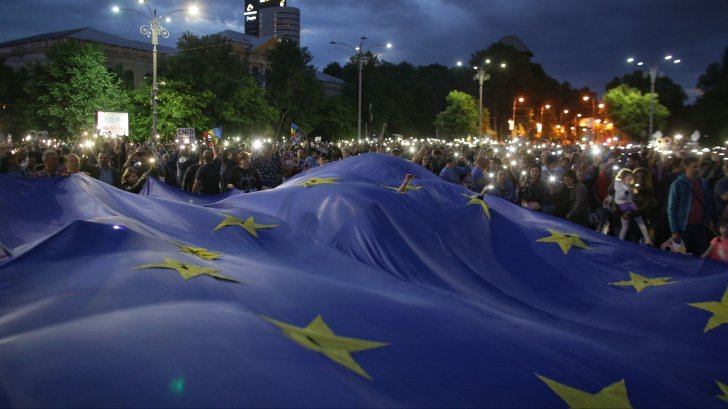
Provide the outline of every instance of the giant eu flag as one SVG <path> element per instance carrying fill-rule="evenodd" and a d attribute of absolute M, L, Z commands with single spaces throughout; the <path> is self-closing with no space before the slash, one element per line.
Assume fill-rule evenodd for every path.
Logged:
<path fill-rule="evenodd" d="M 455 407 L 725 407 L 728 396 L 728 272 L 725 265 L 627 243 L 487 196 L 483 201 L 457 185 L 447 183 L 414 163 L 371 153 L 314 168 L 272 190 L 197 200 L 152 180 L 144 195 L 129 194 L 83 175 L 37 181 L 0 176 L 0 242 L 7 251 L 0 263 L 0 407 Z M 418 175 L 402 193 L 397 189 L 405 173 Z"/>

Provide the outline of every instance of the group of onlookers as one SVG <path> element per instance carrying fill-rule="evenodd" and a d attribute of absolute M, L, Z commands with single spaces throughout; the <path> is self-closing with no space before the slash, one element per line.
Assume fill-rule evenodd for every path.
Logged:
<path fill-rule="evenodd" d="M 189 192 L 200 194 L 217 194 L 236 189 L 247 193 L 276 187 L 286 179 L 315 166 L 367 152 L 378 152 L 405 158 L 421 165 L 449 182 L 459 184 L 482 195 L 496 196 L 525 208 L 544 213 L 627 240 L 713 258 L 728 262 L 728 240 L 726 224 L 728 215 L 728 161 L 718 153 L 691 156 L 679 150 L 674 154 L 664 154 L 653 148 L 612 149 L 601 155 L 598 146 L 583 151 L 579 146 L 532 145 L 519 143 L 473 145 L 420 142 L 402 142 L 351 144 L 306 143 L 301 145 L 262 143 L 252 155 L 245 146 L 179 146 L 175 144 L 162 144 L 149 148 L 120 139 L 96 145 L 92 150 L 65 148 L 44 151 L 31 144 L 24 144 L 13 150 L 0 149 L 0 173 L 25 177 L 52 177 L 84 172 L 104 182 L 137 194 L 150 176 Z"/>

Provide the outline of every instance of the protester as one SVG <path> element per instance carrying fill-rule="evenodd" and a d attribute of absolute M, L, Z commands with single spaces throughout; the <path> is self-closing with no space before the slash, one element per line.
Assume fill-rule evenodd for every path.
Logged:
<path fill-rule="evenodd" d="M 546 189 L 541 181 L 541 167 L 538 165 L 531 165 L 526 175 L 521 176 L 517 192 L 518 201 L 522 207 L 533 210 L 539 211 L 543 211 L 543 201 L 546 195 Z"/>
<path fill-rule="evenodd" d="M 128 167 L 124 172 L 121 179 L 121 189 L 131 193 L 139 193 L 143 187 L 146 181 L 147 177 L 147 172 L 140 176 L 139 171 L 132 167 Z"/>
<path fill-rule="evenodd" d="M 702 255 L 703 258 L 709 258 L 716 261 L 728 264 L 728 221 L 723 221 L 719 227 L 719 235 L 712 240 L 707 250 Z"/>
<path fill-rule="evenodd" d="M 711 223 L 713 216 L 712 210 L 713 198 L 707 182 L 699 176 L 701 171 L 698 158 L 694 157 L 686 157 L 683 161 L 684 173 L 673 182 L 670 188 L 668 200 L 668 217 L 673 240 L 683 240 L 687 251 L 696 255 L 702 254 L 708 246 L 708 227 Z"/>
<path fill-rule="evenodd" d="M 252 163 L 253 167 L 259 172 L 263 186 L 269 188 L 273 188 L 280 185 L 283 180 L 283 165 L 279 156 L 278 155 L 274 155 L 271 143 L 266 142 L 262 145 L 260 153 L 253 158 Z"/>
<path fill-rule="evenodd" d="M 508 170 L 501 169 L 497 172 L 495 184 L 491 185 L 485 186 L 481 195 L 487 194 L 493 196 L 499 197 L 514 204 L 516 200 L 516 193 L 513 184 L 509 178 Z"/>
<path fill-rule="evenodd" d="M 589 227 L 589 217 L 588 194 L 587 190 L 583 183 L 579 182 L 576 174 L 577 173 L 570 169 L 565 171 L 563 177 L 564 191 L 568 192 L 568 209 L 565 216 L 565 219 L 585 227 Z"/>
<path fill-rule="evenodd" d="M 43 153 L 43 169 L 34 173 L 33 176 L 35 178 L 41 178 L 62 176 L 66 176 L 66 172 L 59 167 L 59 163 L 58 154 L 52 150 L 48 150 Z"/>
<path fill-rule="evenodd" d="M 214 194 L 219 194 L 220 190 L 219 186 L 220 182 L 220 178 L 219 171 L 216 166 L 212 164 L 214 157 L 212 150 L 204 150 L 202 157 L 202 164 L 197 171 L 192 188 L 192 193 L 196 193 L 209 195 Z"/>
<path fill-rule="evenodd" d="M 638 208 L 634 201 L 634 173 L 628 168 L 623 168 L 618 173 L 615 179 L 615 191 L 614 200 L 621 212 L 621 227 L 619 235 L 620 240 L 625 240 L 629 230 L 630 220 L 634 220 L 637 224 L 643 236 L 645 244 L 652 246 L 652 241 L 650 237 L 645 223 L 642 217 L 633 215 L 637 212 Z"/>
<path fill-rule="evenodd" d="M 250 154 L 246 152 L 241 152 L 237 154 L 238 166 L 234 167 L 223 182 L 226 191 L 227 190 L 237 189 L 246 193 L 262 190 L 262 183 L 258 171 L 251 166 Z"/>

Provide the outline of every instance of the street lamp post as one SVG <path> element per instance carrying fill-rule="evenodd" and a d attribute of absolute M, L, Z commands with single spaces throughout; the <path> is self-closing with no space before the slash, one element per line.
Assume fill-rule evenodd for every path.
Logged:
<path fill-rule="evenodd" d="M 519 98 L 514 97 L 513 102 L 513 116 L 512 118 L 514 135 L 517 135 L 516 113 L 516 103 L 517 101 L 521 103 L 522 103 L 526 100 L 522 97 L 517 97 Z"/>
<path fill-rule="evenodd" d="M 545 105 L 542 105 L 540 111 L 540 122 L 542 129 L 545 129 L 544 122 L 544 109 L 549 110 L 551 107 L 550 103 Z"/>
<path fill-rule="evenodd" d="M 482 64 L 478 67 L 473 67 L 477 72 L 472 79 L 478 81 L 479 85 L 479 114 L 478 137 L 480 139 L 482 139 L 483 111 L 483 86 L 485 81 L 489 80 L 491 76 L 487 72 L 490 67 L 489 65 L 491 61 L 489 59 L 485 59 Z M 506 68 L 506 64 L 501 62 L 500 67 L 502 68 Z"/>
<path fill-rule="evenodd" d="M 663 61 L 671 61 L 675 64 L 678 64 L 682 61 L 679 59 L 673 59 L 673 55 L 666 55 L 663 60 L 654 65 L 648 67 L 649 71 L 644 75 L 649 75 L 650 83 L 650 98 L 649 121 L 649 126 L 647 138 L 649 139 L 653 133 L 654 100 L 654 91 L 656 79 L 658 75 L 658 70 L 660 66 Z M 632 63 L 636 60 L 631 57 L 627 59 L 627 63 Z M 644 65 L 644 62 L 640 61 L 636 63 L 638 67 Z"/>
<path fill-rule="evenodd" d="M 145 19 L 149 19 L 149 24 L 140 26 L 140 33 L 151 39 L 153 48 L 152 51 L 152 89 L 151 93 L 152 99 L 152 138 L 157 137 L 157 103 L 158 93 L 157 70 L 157 52 L 158 40 L 160 35 L 164 38 L 168 38 L 169 34 L 168 30 L 162 26 L 160 21 L 163 20 L 168 23 L 171 21 L 170 15 L 180 12 L 186 11 L 193 15 L 197 14 L 199 10 L 196 4 L 186 9 L 180 9 L 174 10 L 162 16 L 158 16 L 156 9 L 152 9 L 145 0 L 138 0 L 138 3 L 146 5 L 149 14 L 145 14 L 135 9 L 120 8 L 117 6 L 113 6 L 112 10 L 115 14 L 124 11 L 128 11 L 135 12 L 142 15 Z"/>
<path fill-rule="evenodd" d="M 594 134 L 596 115 L 596 104 L 595 102 L 596 98 L 586 95 L 582 97 L 582 98 L 584 102 L 591 100 L 592 110 L 592 116 L 590 122 L 590 138 L 594 138 Z"/>
<path fill-rule="evenodd" d="M 358 109 L 357 132 L 358 140 L 361 140 L 362 110 L 362 94 L 363 72 L 363 62 L 364 52 L 363 50 L 364 42 L 368 37 L 362 36 L 358 47 L 354 47 L 346 43 L 342 43 L 333 41 L 330 41 L 330 44 L 337 45 L 342 45 L 350 48 L 357 53 L 358 63 Z M 385 44 L 371 46 L 368 51 L 370 51 L 376 47 L 381 47 L 392 48 L 392 43 L 387 43 Z"/>

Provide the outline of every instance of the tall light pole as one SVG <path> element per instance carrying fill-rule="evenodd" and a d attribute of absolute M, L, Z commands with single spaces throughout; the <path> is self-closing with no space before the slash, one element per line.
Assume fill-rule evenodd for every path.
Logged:
<path fill-rule="evenodd" d="M 663 59 L 655 64 L 648 67 L 649 71 L 644 75 L 649 75 L 650 81 L 650 98 L 649 121 L 649 126 L 648 130 L 647 141 L 652 136 L 653 132 L 654 101 L 654 91 L 656 79 L 658 75 L 658 70 L 661 64 L 665 61 L 671 61 L 675 64 L 678 64 L 682 61 L 679 59 L 673 59 L 673 56 L 668 54 Z M 632 64 L 636 60 L 632 57 L 627 59 L 628 63 Z M 640 66 L 644 65 L 644 62 L 638 61 L 636 65 Z"/>
<path fill-rule="evenodd" d="M 519 98 L 514 97 L 513 102 L 513 115 L 512 119 L 513 125 L 513 135 L 517 135 L 516 113 L 516 103 L 517 101 L 521 103 L 522 103 L 526 100 L 522 97 L 517 97 Z"/>
<path fill-rule="evenodd" d="M 590 122 L 590 138 L 594 138 L 594 131 L 596 116 L 596 105 L 595 101 L 596 99 L 595 97 L 591 97 L 588 95 L 584 95 L 582 98 L 584 102 L 589 102 L 587 101 L 591 100 L 592 110 L 592 116 Z"/>
<path fill-rule="evenodd" d="M 361 140 L 361 133 L 362 117 L 361 113 L 362 109 L 362 93 L 363 71 L 363 63 L 364 51 L 363 52 L 364 41 L 368 38 L 363 35 L 360 39 L 359 46 L 355 47 L 346 43 L 330 41 L 330 44 L 337 45 L 342 45 L 350 48 L 356 52 L 358 61 L 358 120 L 357 122 L 358 128 L 357 132 L 358 140 Z M 391 43 L 384 44 L 371 46 L 367 52 L 376 47 L 385 47 L 389 49 L 393 47 Z"/>
<path fill-rule="evenodd" d="M 544 104 L 546 105 L 542 105 L 540 111 L 540 122 L 542 130 L 545 129 L 545 126 L 543 118 L 544 118 L 544 109 L 548 110 L 552 107 L 551 106 L 550 104 Z"/>
<path fill-rule="evenodd" d="M 192 16 L 198 14 L 199 8 L 195 5 L 185 9 L 180 9 L 174 10 L 164 15 L 158 15 L 156 9 L 151 8 L 145 0 L 138 0 L 138 4 L 144 4 L 148 11 L 148 15 L 135 9 L 121 8 L 117 6 L 112 6 L 112 12 L 117 13 L 124 11 L 136 12 L 141 15 L 146 19 L 149 19 L 149 24 L 140 26 L 140 30 L 141 34 L 151 38 L 153 48 L 152 53 L 152 89 L 151 93 L 152 99 L 152 139 L 158 134 L 157 129 L 157 98 L 158 94 L 157 71 L 157 52 L 158 40 L 160 35 L 164 38 L 168 38 L 169 34 L 168 30 L 160 24 L 163 19 L 167 23 L 171 22 L 171 15 L 180 12 L 188 11 Z"/>
<path fill-rule="evenodd" d="M 473 79 L 479 83 L 479 114 L 478 137 L 480 139 L 482 139 L 483 111 L 483 88 L 484 82 L 490 79 L 490 75 L 486 72 L 492 67 L 488 65 L 492 62 L 490 59 L 484 59 L 483 63 L 479 66 L 473 68 L 477 71 L 473 78 Z M 502 68 L 506 68 L 506 64 L 501 62 L 500 67 Z"/>

